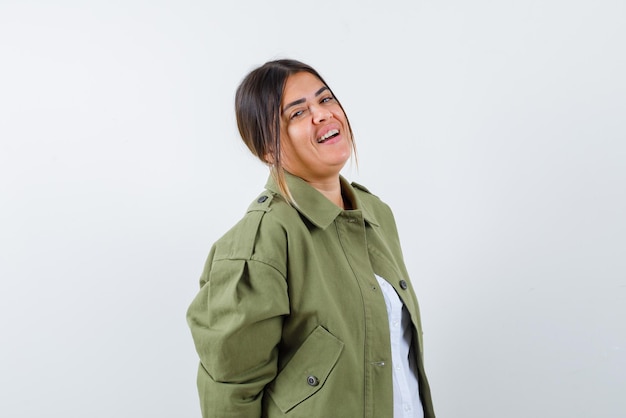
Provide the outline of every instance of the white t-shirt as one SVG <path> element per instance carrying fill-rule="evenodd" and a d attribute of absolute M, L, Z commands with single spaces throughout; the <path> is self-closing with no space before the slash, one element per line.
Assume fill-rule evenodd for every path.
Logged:
<path fill-rule="evenodd" d="M 423 418 L 423 409 L 419 395 L 419 390 L 416 365 L 414 359 L 410 358 L 409 354 L 412 338 L 412 329 L 409 314 L 394 288 L 386 281 L 377 275 L 376 277 L 384 297 L 388 315 L 392 358 L 393 390 L 393 399 L 394 411 L 393 418 Z"/>

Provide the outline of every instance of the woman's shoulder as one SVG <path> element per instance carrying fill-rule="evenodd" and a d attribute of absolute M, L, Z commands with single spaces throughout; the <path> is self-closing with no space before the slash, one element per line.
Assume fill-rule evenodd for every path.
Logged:
<path fill-rule="evenodd" d="M 293 208 L 285 202 L 281 196 L 266 190 L 252 200 L 243 217 L 214 244 L 215 260 L 226 259 L 274 259 L 281 258 L 280 254 L 285 250 L 288 230 L 293 218 L 298 215 Z"/>
<path fill-rule="evenodd" d="M 358 200 L 361 205 L 365 206 L 366 209 L 375 214 L 394 217 L 392 211 L 388 204 L 383 201 L 379 196 L 373 193 L 366 187 L 356 182 L 352 182 L 351 185 L 354 190 Z"/>

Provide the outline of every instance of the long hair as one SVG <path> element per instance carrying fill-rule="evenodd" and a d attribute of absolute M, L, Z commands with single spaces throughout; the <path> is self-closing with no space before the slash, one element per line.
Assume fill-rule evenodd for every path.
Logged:
<path fill-rule="evenodd" d="M 315 69 L 308 65 L 298 61 L 289 59 L 283 59 L 267 62 L 249 73 L 243 80 L 237 89 L 235 97 L 235 110 L 238 129 L 243 141 L 253 154 L 270 167 L 270 172 L 277 184 L 281 193 L 288 203 L 296 204 L 286 183 L 281 157 L 280 124 L 280 109 L 285 84 L 289 76 L 301 72 L 307 72 L 315 76 L 328 88 L 345 114 L 345 110 L 328 85 Z M 346 120 L 354 156 L 357 153 L 350 124 L 346 114 Z"/>

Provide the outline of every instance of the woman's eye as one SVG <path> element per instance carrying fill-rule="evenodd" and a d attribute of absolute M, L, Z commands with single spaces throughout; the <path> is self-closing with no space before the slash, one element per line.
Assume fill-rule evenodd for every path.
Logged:
<path fill-rule="evenodd" d="M 331 96 L 327 96 L 329 97 L 324 97 L 321 101 L 321 103 L 326 103 L 332 101 L 334 98 Z"/>
<path fill-rule="evenodd" d="M 298 117 L 302 115 L 305 112 L 302 110 L 298 110 L 300 111 L 297 111 L 291 114 L 290 119 L 293 119 Z"/>

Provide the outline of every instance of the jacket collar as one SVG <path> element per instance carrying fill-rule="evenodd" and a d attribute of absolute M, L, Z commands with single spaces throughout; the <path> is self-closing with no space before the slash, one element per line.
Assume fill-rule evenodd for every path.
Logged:
<path fill-rule="evenodd" d="M 350 213 L 350 210 L 345 211 L 334 204 L 308 183 L 304 180 L 285 171 L 286 181 L 290 191 L 297 205 L 294 208 L 315 225 L 322 229 L 326 228 L 343 212 Z M 350 200 L 355 211 L 361 211 L 364 219 L 369 224 L 377 226 L 379 225 L 371 210 L 358 196 L 351 184 L 343 177 L 343 176 L 339 176 L 343 195 Z M 271 174 L 266 185 L 267 189 L 279 195 L 281 194 L 277 184 Z"/>

